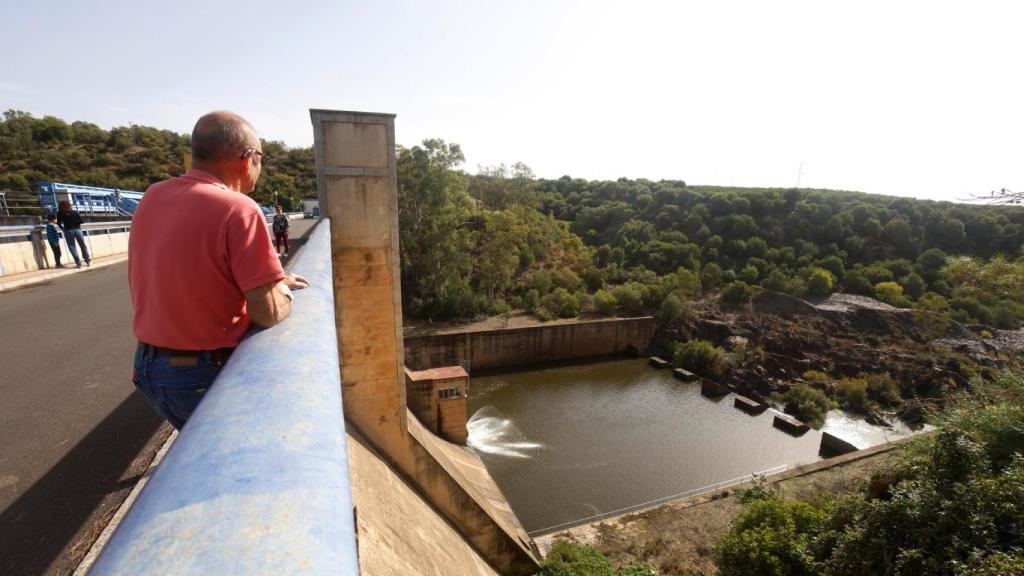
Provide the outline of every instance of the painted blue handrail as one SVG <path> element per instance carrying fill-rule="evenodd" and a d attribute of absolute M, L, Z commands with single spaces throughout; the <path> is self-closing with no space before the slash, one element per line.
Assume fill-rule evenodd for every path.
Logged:
<path fill-rule="evenodd" d="M 89 575 L 128 574 L 358 574 L 358 570 L 335 324 L 329 225 L 325 219 L 315 229 L 290 270 L 311 280 L 310 288 L 296 291 L 291 315 L 275 328 L 255 331 L 241 343 L 97 559 Z"/>

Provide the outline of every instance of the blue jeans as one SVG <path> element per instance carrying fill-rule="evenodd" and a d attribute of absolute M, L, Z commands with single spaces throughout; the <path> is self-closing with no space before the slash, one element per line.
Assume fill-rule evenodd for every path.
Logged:
<path fill-rule="evenodd" d="M 65 229 L 64 234 L 71 254 L 76 263 L 80 265 L 81 261 L 79 257 L 75 241 L 81 246 L 83 256 L 87 264 L 92 261 L 84 239 L 84 234 L 80 228 L 74 229 Z"/>
<path fill-rule="evenodd" d="M 223 358 L 219 361 L 213 357 L 213 353 L 204 352 L 197 358 L 179 358 L 153 355 L 151 347 L 140 347 L 136 351 L 134 363 L 133 382 L 155 410 L 177 429 L 181 429 L 213 383 L 223 366 Z"/>

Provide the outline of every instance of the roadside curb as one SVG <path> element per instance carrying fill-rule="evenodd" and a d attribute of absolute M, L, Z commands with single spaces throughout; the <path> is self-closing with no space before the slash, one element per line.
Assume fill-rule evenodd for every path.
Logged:
<path fill-rule="evenodd" d="M 0 293 L 17 288 L 25 287 L 50 281 L 57 278 L 87 271 L 99 269 L 126 261 L 129 257 L 125 254 L 112 257 L 106 257 L 103 262 L 98 261 L 94 261 L 91 266 L 79 268 L 51 269 L 45 273 L 33 276 L 30 278 L 16 278 L 23 274 L 12 275 L 10 280 L 5 280 L 0 276 Z M 27 274 L 33 274 L 33 272 L 28 272 Z"/>
<path fill-rule="evenodd" d="M 149 480 L 154 470 L 162 460 L 178 436 L 178 431 L 174 430 L 168 437 L 156 454 L 146 470 L 109 521 L 74 571 L 73 576 L 85 576 L 139 495 Z"/>

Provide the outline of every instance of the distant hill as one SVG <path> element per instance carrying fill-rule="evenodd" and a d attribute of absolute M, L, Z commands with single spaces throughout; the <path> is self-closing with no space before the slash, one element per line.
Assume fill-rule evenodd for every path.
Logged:
<path fill-rule="evenodd" d="M 26 112 L 8 109 L 0 123 L 0 191 L 29 192 L 38 181 L 55 181 L 86 185 L 142 191 L 154 182 L 184 173 L 184 159 L 189 153 L 189 135 L 146 126 L 116 127 L 106 131 L 91 123 L 80 121 L 69 123 L 52 116 L 37 118 Z M 316 196 L 315 166 L 312 148 L 289 148 L 279 141 L 263 141 L 263 148 L 271 159 L 265 166 L 254 197 L 259 203 L 266 205 L 272 202 L 274 189 L 278 191 L 279 201 L 287 208 L 298 205 L 300 198 Z"/>

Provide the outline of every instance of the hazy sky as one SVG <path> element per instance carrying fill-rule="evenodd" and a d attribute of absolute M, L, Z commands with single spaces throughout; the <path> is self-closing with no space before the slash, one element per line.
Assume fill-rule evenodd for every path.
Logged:
<path fill-rule="evenodd" d="M 397 113 L 397 142 L 410 146 L 432 136 L 463 145 L 468 168 L 523 161 L 542 177 L 683 179 L 692 184 L 794 186 L 802 163 L 800 185 L 945 199 L 1001 187 L 1024 188 L 1024 47 L 1020 35 L 1024 4 L 1017 2 L 725 2 L 510 2 L 400 2 L 230 1 L 0 0 L 3 21 L 0 108 L 95 122 L 105 128 L 134 122 L 188 133 L 198 115 L 213 109 L 230 109 L 250 118 L 264 137 L 296 146 L 311 145 L 310 107 Z"/>

